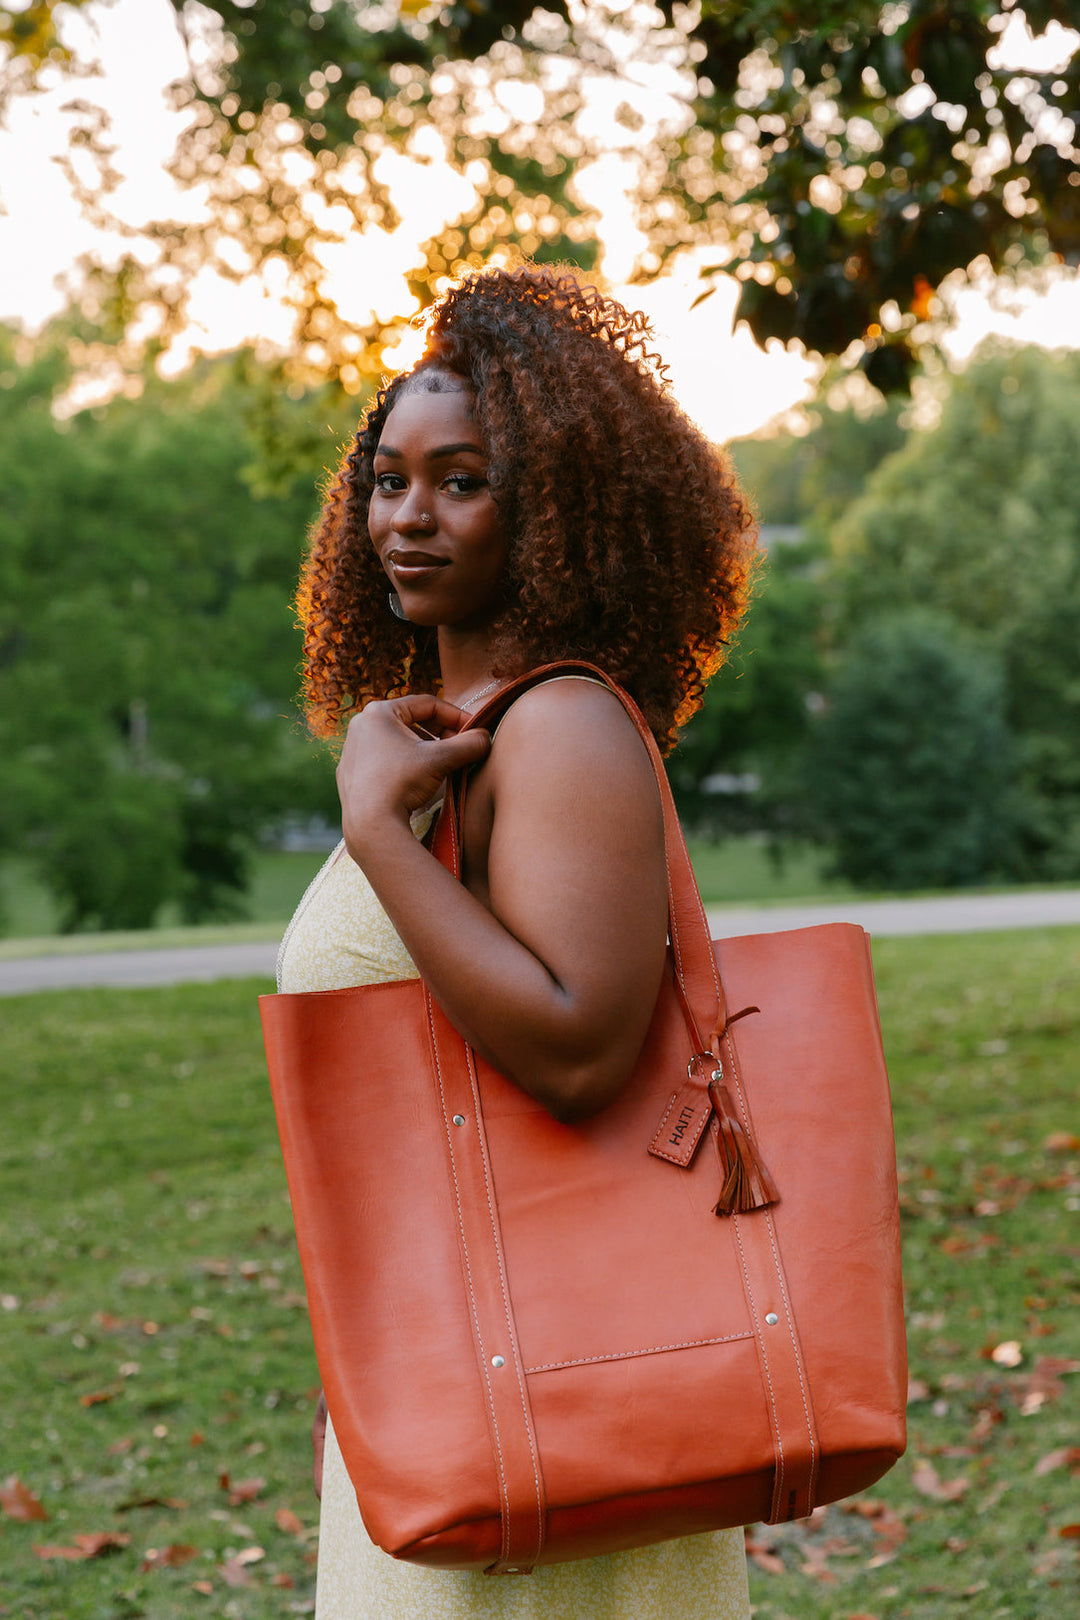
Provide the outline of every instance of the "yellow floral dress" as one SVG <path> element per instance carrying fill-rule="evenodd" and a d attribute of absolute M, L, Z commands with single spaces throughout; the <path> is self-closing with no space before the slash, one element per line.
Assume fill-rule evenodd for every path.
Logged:
<path fill-rule="evenodd" d="M 735 1530 L 699 1535 L 610 1556 L 539 1568 L 527 1577 L 489 1577 L 477 1572 L 429 1569 L 395 1560 L 375 1547 L 366 1533 L 332 1427 L 328 1425 L 324 1466 L 315 1620 L 748 1620 L 750 1613 L 742 1532 Z M 318 991 L 419 976 L 413 963 L 362 872 L 340 845 L 309 887 L 284 938 L 278 961 L 278 988 L 288 992 Z M 414 832 L 423 837 L 431 816 L 413 817 Z"/>

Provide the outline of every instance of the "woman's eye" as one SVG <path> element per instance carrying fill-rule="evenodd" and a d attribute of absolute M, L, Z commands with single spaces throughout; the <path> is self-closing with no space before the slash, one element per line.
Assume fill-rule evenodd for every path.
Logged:
<path fill-rule="evenodd" d="M 375 476 L 375 487 L 383 493 L 397 493 L 405 486 L 400 474 L 385 472 Z"/>
<path fill-rule="evenodd" d="M 473 493 L 485 486 L 487 481 L 483 476 L 473 474 L 457 473 L 448 476 L 444 482 L 447 487 L 457 494 L 468 494 Z"/>

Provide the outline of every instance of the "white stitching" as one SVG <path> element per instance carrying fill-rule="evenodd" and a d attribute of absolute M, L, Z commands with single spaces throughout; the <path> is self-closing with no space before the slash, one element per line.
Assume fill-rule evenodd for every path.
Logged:
<path fill-rule="evenodd" d="M 507 1288 L 500 1237 L 496 1218 L 485 1133 L 478 1130 L 477 1137 L 480 1146 L 488 1206 L 510 1347 L 512 1351 L 518 1380 L 519 1395 L 533 1469 L 537 1512 L 537 1543 L 535 1556 L 538 1558 L 544 1542 L 543 1489 L 531 1420 L 525 1389 L 522 1381 L 523 1371 Z M 478 1079 L 476 1074 L 473 1051 L 466 1042 L 466 1053 L 477 1122 L 483 1118 Z"/>
<path fill-rule="evenodd" d="M 779 1456 L 776 1486 L 776 1500 L 781 1496 L 785 1480 L 785 1465 L 781 1427 L 768 1361 L 768 1356 L 760 1330 L 754 1326 L 760 1346 L 770 1404 L 772 1408 L 777 1449 Z M 739 1215 L 731 1216 L 739 1248 L 745 1283 L 750 1301 L 752 1318 L 756 1324 L 758 1320 L 758 1314 L 741 1234 Z"/>
<path fill-rule="evenodd" d="M 506 1527 L 509 1516 L 509 1496 L 498 1429 L 498 1422 L 485 1353 L 476 1299 L 473 1285 L 458 1182 L 453 1153 L 453 1140 L 447 1125 L 445 1093 L 429 994 L 425 991 L 425 998 L 444 1127 L 447 1137 L 451 1171 L 466 1273 L 466 1278 L 475 1330 L 480 1349 L 480 1362 L 487 1391 L 494 1433 L 500 1492 L 503 1505 L 503 1560 L 506 1553 Z"/>
<path fill-rule="evenodd" d="M 754 1337 L 753 1332 L 741 1332 L 724 1336 L 596 1355 L 529 1367 L 525 1369 L 527 1375 L 591 1364 L 634 1358 L 659 1353 L 747 1340 Z"/>
<path fill-rule="evenodd" d="M 649 1152 L 653 1155 L 680 1168 L 688 1168 L 692 1162 L 705 1127 L 708 1122 L 707 1117 L 693 1144 L 693 1149 L 687 1158 L 684 1153 L 677 1155 L 655 1145 L 656 1141 L 662 1134 L 671 1116 L 672 1111 L 681 1092 L 672 1093 L 671 1100 L 657 1127 Z"/>
<path fill-rule="evenodd" d="M 801 1358 L 795 1334 L 794 1324 L 770 1211 L 765 1211 L 776 1273 L 785 1308 L 785 1313 L 800 1390 L 807 1428 L 811 1457 L 808 1484 L 811 1494 L 809 1508 L 813 1506 L 813 1488 L 818 1468 L 818 1450 L 814 1425 L 808 1404 Z"/>
<path fill-rule="evenodd" d="M 678 1097 L 679 1093 L 673 1092 L 668 1106 L 657 1127 L 656 1134 L 658 1137 L 665 1127 L 667 1123 Z"/>
<path fill-rule="evenodd" d="M 816 1481 L 819 1459 L 815 1428 L 808 1402 L 801 1356 L 796 1338 L 792 1312 L 780 1258 L 771 1211 L 765 1210 L 775 1271 L 785 1307 L 785 1315 L 807 1428 L 811 1458 L 808 1479 L 808 1487 L 811 1493 L 809 1506 L 813 1501 L 813 1490 Z M 745 1130 L 750 1134 L 750 1120 L 733 1040 L 729 1030 L 726 1040 L 733 1081 Z"/>

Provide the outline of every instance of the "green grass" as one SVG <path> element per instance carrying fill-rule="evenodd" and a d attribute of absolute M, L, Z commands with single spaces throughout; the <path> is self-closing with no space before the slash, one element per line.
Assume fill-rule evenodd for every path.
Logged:
<path fill-rule="evenodd" d="M 0 1612 L 21 1620 L 177 1620 L 200 1614 L 252 1620 L 310 1612 L 316 1508 L 308 1485 L 308 1425 L 317 1381 L 262 1061 L 253 981 L 160 990 L 70 992 L 5 999 L 0 1158 L 0 1478 L 16 1474 L 43 1502 L 49 1522 L 24 1523 L 0 1514 Z M 1045 1358 L 1079 1358 L 1076 1213 L 1080 1206 L 1080 1152 L 1052 1139 L 1075 1130 L 1080 1041 L 1080 928 L 882 941 L 875 951 L 896 1111 L 915 1400 L 908 1457 L 861 1501 L 866 1514 L 833 1507 L 809 1524 L 755 1532 L 752 1589 L 758 1616 L 774 1620 L 953 1620 L 1061 1620 L 1077 1603 L 1077 1542 L 1058 1533 L 1080 1518 L 1067 1465 L 1036 1473 L 1039 1460 L 1080 1441 L 1080 1373 L 1050 1376 Z M 131 1538 L 111 1555 L 81 1562 L 41 1561 L 31 1548 L 100 1531 Z M 150 1549 L 196 1548 L 182 1566 L 142 1568 Z M 1019 1365 L 997 1365 L 989 1351 L 1018 1340 Z M 957 1500 L 926 1496 L 929 1463 Z M 257 1546 L 266 1556 L 243 1567 L 228 1562 L 231 1554 Z M 263 1480 L 251 1500 L 231 1500 L 238 1481 Z M 251 1585 L 231 1588 L 221 1571 L 240 1567 Z"/>
<path fill-rule="evenodd" d="M 707 904 L 728 905 L 781 903 L 802 900 L 840 900 L 855 893 L 849 885 L 823 876 L 829 857 L 828 851 L 799 845 L 787 852 L 779 862 L 771 856 L 766 843 L 748 836 L 713 844 L 696 839 L 687 840 L 702 897 Z"/>
<path fill-rule="evenodd" d="M 289 918 L 306 886 L 325 859 L 325 852 L 308 853 L 268 851 L 257 854 L 252 861 L 252 883 L 242 902 L 247 921 L 213 929 L 213 938 L 252 938 L 251 928 L 262 926 L 264 937 Z M 10 857 L 0 862 L 0 930 L 12 941 L 31 938 L 38 939 L 55 935 L 59 925 L 59 911 L 47 889 L 36 877 L 29 862 L 24 859 Z M 157 935 L 167 932 L 172 935 L 196 932 L 199 939 L 212 937 L 203 930 L 181 929 L 175 908 L 164 908 L 158 926 L 153 931 L 155 944 L 166 943 Z M 90 934 L 67 937 L 72 942 L 97 937 Z"/>
<path fill-rule="evenodd" d="M 325 857 L 322 853 L 264 852 L 253 861 L 251 887 L 244 899 L 246 921 L 195 928 L 180 926 L 174 913 L 166 909 L 154 931 L 58 936 L 58 912 L 46 888 L 36 880 L 27 861 L 13 858 L 0 862 L 0 933 L 0 958 L 61 950 L 81 951 L 265 939 L 279 933 Z M 703 897 L 710 904 L 770 903 L 796 899 L 842 898 L 852 892 L 846 885 L 826 881 L 820 873 L 827 857 L 822 852 L 801 848 L 790 853 L 778 867 L 762 843 L 746 837 L 716 845 L 694 839 L 690 848 Z"/>

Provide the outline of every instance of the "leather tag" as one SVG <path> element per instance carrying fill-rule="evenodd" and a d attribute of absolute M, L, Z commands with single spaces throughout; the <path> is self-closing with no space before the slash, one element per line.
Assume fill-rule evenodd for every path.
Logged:
<path fill-rule="evenodd" d="M 708 1092 L 700 1083 L 688 1082 L 674 1095 L 661 1120 L 656 1134 L 648 1150 L 650 1154 L 683 1168 L 690 1166 L 714 1108 Z"/>

